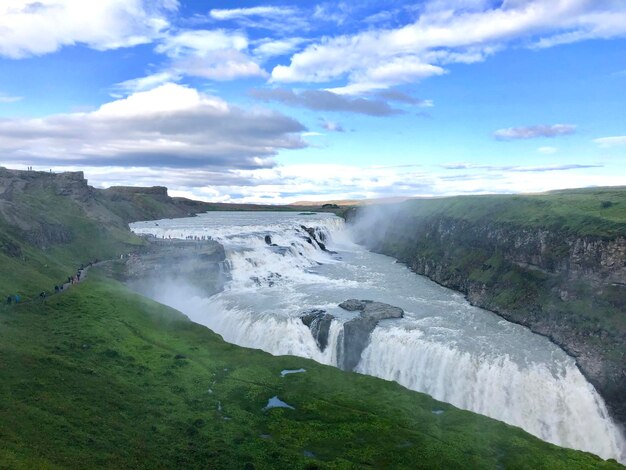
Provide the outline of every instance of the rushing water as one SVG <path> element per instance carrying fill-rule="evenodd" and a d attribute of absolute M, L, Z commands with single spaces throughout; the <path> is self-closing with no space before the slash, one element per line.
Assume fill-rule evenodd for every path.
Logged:
<path fill-rule="evenodd" d="M 516 425 L 545 440 L 563 446 L 589 451 L 604 457 L 625 461 L 625 444 L 622 436 L 609 417 L 602 399 L 582 375 L 571 358 L 545 338 L 534 334 L 524 327 L 510 323 L 490 312 L 471 306 L 461 295 L 414 274 L 391 258 L 370 252 L 352 242 L 349 231 L 340 218 L 327 214 L 303 215 L 273 212 L 213 212 L 190 218 L 132 224 L 134 232 L 174 238 L 209 236 L 223 245 L 226 251 L 229 279 L 224 291 L 211 297 L 185 290 L 181 285 L 158 286 L 154 295 L 156 299 L 182 311 L 194 321 L 207 326 L 234 344 L 262 349 L 274 354 L 288 354 L 311 358 L 325 364 L 337 365 L 337 346 L 343 322 L 352 316 L 336 306 L 350 297 L 380 301 L 405 309 L 405 318 L 381 321 L 372 334 L 369 346 L 363 352 L 356 371 L 396 381 L 411 389 L 427 393 L 439 400 Z M 299 314 L 310 308 L 324 309 L 337 317 L 330 327 L 328 347 L 321 353 L 309 329 L 299 320 Z M 315 242 L 310 243 L 301 225 L 315 229 L 316 237 L 337 253 L 324 252 Z M 264 238 L 268 235 L 275 246 L 270 246 Z"/>

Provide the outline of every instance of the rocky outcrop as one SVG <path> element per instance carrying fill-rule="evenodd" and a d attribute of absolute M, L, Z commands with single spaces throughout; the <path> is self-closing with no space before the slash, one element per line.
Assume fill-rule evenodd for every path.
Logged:
<path fill-rule="evenodd" d="M 395 257 L 417 273 L 424 275 L 438 283 L 464 293 L 472 304 L 495 312 L 510 321 L 527 326 L 533 331 L 546 336 L 575 358 L 580 369 L 605 399 L 614 417 L 622 424 L 626 423 L 626 349 L 626 231 L 609 236 L 588 234 L 554 224 L 550 226 L 530 226 L 499 221 L 496 215 L 475 220 L 434 213 L 423 216 L 400 212 L 388 218 L 380 217 L 360 223 L 361 241 L 372 250 Z"/>
<path fill-rule="evenodd" d="M 0 284 L 0 294 L 6 295 L 19 292 L 25 297 L 41 287 L 31 287 L 32 281 L 21 281 L 28 279 L 38 279 L 40 283 L 46 282 L 51 286 L 75 272 L 77 266 L 94 260 L 118 257 L 123 253 L 143 251 L 144 244 L 128 230 L 128 222 L 133 221 L 187 216 L 207 210 L 208 204 L 169 197 L 165 188 L 118 188 L 111 190 L 96 189 L 89 185 L 82 172 L 55 173 L 51 172 L 13 170 L 0 167 L 0 258 L 0 262 L 16 267 L 23 272 L 13 280 Z M 26 275 L 30 271 L 33 275 Z"/>
<path fill-rule="evenodd" d="M 41 171 L 12 170 L 0 167 L 0 220 L 4 219 L 13 232 L 15 237 L 44 250 L 56 245 L 67 245 L 75 241 L 77 234 L 76 228 L 58 221 L 70 218 L 80 224 L 81 220 L 101 224 L 103 233 L 113 230 L 128 232 L 127 223 L 132 221 L 187 216 L 206 210 L 208 206 L 204 203 L 169 197 L 166 187 L 114 187 L 104 190 L 90 187 L 82 172 L 69 172 L 57 173 Z M 6 243 L 3 252 L 16 253 L 20 251 Z"/>
<path fill-rule="evenodd" d="M 385 319 L 402 318 L 404 313 L 402 309 L 384 303 L 367 300 L 350 299 L 338 305 L 341 309 L 351 312 L 358 312 L 358 315 L 343 324 L 343 330 L 337 343 L 337 357 L 338 367 L 344 370 L 352 370 L 358 365 L 363 351 L 369 343 L 371 333 L 379 322 Z M 327 346 L 330 327 L 334 317 L 323 310 L 315 309 L 303 313 L 300 317 L 303 323 L 308 326 L 322 352 Z"/>
<path fill-rule="evenodd" d="M 360 312 L 358 316 L 344 323 L 342 338 L 340 340 L 340 350 L 341 354 L 338 355 L 338 366 L 344 370 L 352 370 L 358 365 L 363 351 L 369 343 L 371 333 L 379 322 L 385 319 L 402 318 L 404 312 L 402 309 L 384 303 L 367 300 L 362 300 L 350 299 L 338 305 L 345 310 L 353 312 Z"/>
<path fill-rule="evenodd" d="M 148 294 L 151 288 L 167 284 L 191 286 L 205 294 L 211 295 L 222 290 L 226 274 L 224 269 L 225 253 L 223 247 L 217 242 L 210 240 L 195 241 L 179 240 L 160 240 L 153 237 L 146 237 L 148 244 L 146 248 L 140 252 L 128 256 L 122 271 L 118 275 L 122 281 L 126 282 L 133 288 L 142 293 Z"/>
<path fill-rule="evenodd" d="M 113 198 L 118 197 L 126 197 L 132 195 L 140 194 L 145 195 L 150 195 L 156 198 L 165 199 L 169 198 L 167 188 L 162 186 L 144 187 L 115 186 L 113 186 L 106 189 L 105 192 L 109 193 Z"/>
<path fill-rule="evenodd" d="M 57 173 L 38 171 L 28 171 L 7 169 L 0 166 L 0 198 L 6 201 L 10 201 L 14 200 L 15 195 L 28 191 L 36 191 L 49 190 L 52 194 L 60 196 L 67 196 L 75 200 L 84 201 L 88 200 L 93 194 L 95 190 L 89 186 L 82 171 Z"/>
<path fill-rule="evenodd" d="M 324 241 L 324 235 L 321 233 L 318 234 L 314 228 L 307 227 L 301 224 L 301 229 L 307 233 L 308 233 L 309 237 L 307 237 L 307 241 L 312 245 L 316 245 L 323 251 L 328 251 L 325 245 Z"/>
<path fill-rule="evenodd" d="M 310 329 L 311 333 L 317 344 L 319 349 L 324 352 L 328 344 L 328 339 L 330 327 L 334 317 L 323 310 L 317 309 L 313 309 L 303 313 L 300 317 L 303 323 Z"/>

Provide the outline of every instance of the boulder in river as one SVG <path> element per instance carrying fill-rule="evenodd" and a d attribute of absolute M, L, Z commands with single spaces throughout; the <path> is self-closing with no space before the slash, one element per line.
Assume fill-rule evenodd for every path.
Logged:
<path fill-rule="evenodd" d="M 311 236 L 306 238 L 307 242 L 313 245 L 317 244 L 322 251 L 328 251 L 325 245 L 322 240 L 326 238 L 321 233 L 319 237 L 314 228 L 307 227 L 301 224 L 300 228 Z"/>
<path fill-rule="evenodd" d="M 358 365 L 363 351 L 369 343 L 370 335 L 380 320 L 395 318 L 402 318 L 404 313 L 401 308 L 392 306 L 388 304 L 367 300 L 349 299 L 338 306 L 350 312 L 358 311 L 360 315 L 344 323 L 343 333 L 340 341 L 338 359 L 338 367 L 344 370 L 352 370 Z"/>
<path fill-rule="evenodd" d="M 369 343 L 370 335 L 380 320 L 398 318 L 402 318 L 404 313 L 402 309 L 388 304 L 367 300 L 350 299 L 338 305 L 343 309 L 352 312 L 359 312 L 358 316 L 345 322 L 337 347 L 338 367 L 344 370 L 353 370 L 359 362 L 363 351 Z M 319 348 L 323 352 L 328 345 L 329 331 L 334 317 L 322 309 L 312 309 L 301 314 L 300 319 L 309 329 Z"/>
<path fill-rule="evenodd" d="M 402 318 L 404 313 L 402 309 L 385 303 L 368 300 L 350 299 L 338 305 L 339 307 L 348 311 L 357 311 L 361 312 L 361 318 L 371 320 L 377 320 L 392 318 Z"/>
<path fill-rule="evenodd" d="M 323 352 L 326 348 L 328 344 L 328 339 L 330 326 L 334 317 L 323 310 L 317 309 L 313 309 L 303 313 L 300 317 L 303 323 L 308 327 L 320 350 Z"/>

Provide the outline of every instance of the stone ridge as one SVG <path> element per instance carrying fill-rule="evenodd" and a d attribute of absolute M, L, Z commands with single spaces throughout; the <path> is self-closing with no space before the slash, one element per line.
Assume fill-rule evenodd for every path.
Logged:
<path fill-rule="evenodd" d="M 142 194 L 163 196 L 168 197 L 168 188 L 163 186 L 141 187 L 119 186 L 112 186 L 104 190 L 107 192 L 123 194 Z"/>

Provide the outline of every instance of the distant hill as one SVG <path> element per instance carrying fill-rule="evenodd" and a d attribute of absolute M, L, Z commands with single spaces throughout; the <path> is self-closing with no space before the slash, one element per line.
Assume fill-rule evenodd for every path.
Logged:
<path fill-rule="evenodd" d="M 326 204 L 334 204 L 338 206 L 356 206 L 378 204 L 398 203 L 415 198 L 409 197 L 390 197 L 388 198 L 360 199 L 356 200 L 340 200 L 314 201 L 300 201 L 289 204 L 289 206 L 322 206 Z"/>

